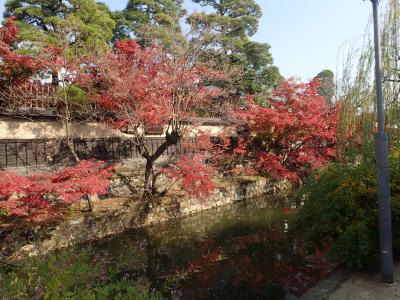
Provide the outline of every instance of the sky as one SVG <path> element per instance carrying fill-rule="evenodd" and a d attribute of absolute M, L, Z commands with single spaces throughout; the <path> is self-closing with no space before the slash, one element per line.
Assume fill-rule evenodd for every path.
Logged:
<path fill-rule="evenodd" d="M 368 23 L 372 10 L 370 1 L 358 0 L 256 0 L 262 7 L 263 16 L 260 21 L 259 32 L 251 38 L 258 42 L 268 43 L 271 47 L 271 52 L 273 56 L 275 65 L 279 67 L 281 74 L 285 77 L 299 77 L 305 80 L 312 78 L 325 69 L 330 69 L 336 74 L 340 50 L 346 42 L 359 38 L 363 33 Z M 119 10 L 125 7 L 127 0 L 103 0 L 113 10 Z M 201 10 L 199 6 L 195 6 L 191 0 L 185 0 L 185 7 L 188 11 Z M 0 0 L 0 13 L 3 13 L 5 0 Z M 389 0 L 381 0 L 382 6 Z"/>

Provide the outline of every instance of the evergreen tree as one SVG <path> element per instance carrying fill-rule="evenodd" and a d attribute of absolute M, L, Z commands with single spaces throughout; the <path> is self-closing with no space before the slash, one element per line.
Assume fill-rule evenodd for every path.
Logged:
<path fill-rule="evenodd" d="M 273 88 L 277 86 L 281 78 L 279 71 L 273 64 L 273 60 L 269 50 L 270 46 L 265 43 L 259 43 L 249 40 L 258 30 L 259 20 L 262 14 L 260 6 L 253 0 L 192 0 L 196 3 L 206 8 L 207 12 L 197 13 L 193 13 L 187 20 L 191 26 L 193 32 L 196 32 L 195 39 L 202 38 L 207 45 L 206 49 L 203 54 L 204 61 L 212 62 L 216 66 L 233 75 L 228 82 L 219 83 L 219 85 L 230 86 L 231 92 L 238 95 L 245 94 L 251 94 L 264 96 L 270 93 Z"/>
<path fill-rule="evenodd" d="M 136 39 L 141 45 L 149 45 L 153 43 L 161 44 L 169 48 L 177 43 L 181 43 L 184 39 L 181 33 L 180 20 L 186 13 L 182 6 L 183 0 L 129 0 L 126 7 L 122 12 L 113 12 L 113 17 L 117 25 L 114 34 L 114 40 L 122 39 L 132 37 Z"/>
<path fill-rule="evenodd" d="M 8 0 L 5 5 L 5 17 L 11 16 L 15 16 L 18 21 L 21 28 L 20 36 L 20 40 L 28 40 L 34 42 L 41 42 L 45 41 L 54 44 L 66 42 L 74 48 L 77 53 L 100 53 L 105 51 L 109 46 L 109 41 L 111 40 L 115 23 L 111 18 L 110 13 L 105 4 L 101 3 L 97 3 L 93 0 Z"/>
<path fill-rule="evenodd" d="M 258 29 L 259 19 L 262 15 L 260 6 L 253 0 L 192 0 L 196 3 L 213 10 L 211 13 L 194 13 L 189 19 L 190 23 L 199 29 L 206 29 L 210 31 L 215 35 L 214 44 L 223 47 L 226 51 L 237 47 L 236 43 L 244 41 L 256 33 Z"/>
<path fill-rule="evenodd" d="M 270 46 L 266 43 L 259 43 L 251 41 L 246 41 L 243 45 L 241 52 L 243 56 L 244 77 L 242 90 L 248 94 L 263 96 L 270 93 L 275 86 L 280 82 L 282 78 L 277 67 L 273 65 L 273 59 L 269 50 Z"/>
<path fill-rule="evenodd" d="M 323 70 L 314 78 L 319 81 L 321 86 L 318 88 L 318 92 L 321 96 L 325 97 L 326 102 L 331 105 L 335 91 L 334 90 L 335 86 L 334 81 L 334 73 L 330 70 Z"/>

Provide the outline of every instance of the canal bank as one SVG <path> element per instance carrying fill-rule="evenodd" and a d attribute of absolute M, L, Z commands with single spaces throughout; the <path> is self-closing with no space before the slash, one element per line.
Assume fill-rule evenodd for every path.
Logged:
<path fill-rule="evenodd" d="M 34 226 L 30 224 L 29 228 L 21 228 L 13 232 L 15 240 L 21 240 L 18 249 L 4 249 L 8 246 L 3 243 L 3 252 L 14 253 L 13 256 L 18 256 L 24 253 L 34 254 L 47 252 L 52 250 L 99 239 L 121 233 L 125 231 L 162 223 L 171 220 L 182 218 L 205 211 L 220 208 L 235 203 L 265 196 L 277 205 L 287 206 L 292 189 L 290 182 L 283 180 L 275 180 L 259 177 L 243 176 L 217 182 L 216 189 L 207 199 L 195 199 L 176 189 L 171 191 L 170 195 L 152 199 L 150 206 L 144 211 L 143 205 L 147 199 L 138 198 L 114 198 L 98 200 L 94 200 L 94 211 L 87 212 L 86 202 L 83 201 L 80 205 L 76 206 L 69 216 L 56 222 L 49 224 Z M 113 177 L 112 188 L 115 193 L 129 190 L 126 184 L 126 175 Z M 22 240 L 28 236 L 26 241 Z"/>
<path fill-rule="evenodd" d="M 338 267 L 320 256 L 311 256 L 304 253 L 301 243 L 288 239 L 287 234 L 290 222 L 298 210 L 280 206 L 282 200 L 271 195 L 265 195 L 194 213 L 185 217 L 171 218 L 167 221 L 138 228 L 133 228 L 73 247 L 79 253 L 94 252 L 93 267 L 98 266 L 99 259 L 106 263 L 106 269 L 111 270 L 108 279 L 117 282 L 123 282 L 123 278 L 130 278 L 150 290 L 162 293 L 164 299 L 284 299 L 288 295 L 300 296 L 322 278 L 327 276 Z M 108 215 L 113 221 L 117 220 L 118 212 L 133 208 L 125 199 L 95 200 L 95 212 L 82 214 L 102 216 L 105 228 L 109 228 L 111 223 L 115 226 L 114 230 L 124 223 L 115 223 L 104 217 Z M 81 229 L 86 235 L 104 233 L 98 219 L 95 226 L 90 223 L 75 223 L 58 231 L 61 237 L 67 242 L 74 230 Z M 46 250 L 32 243 L 32 248 L 25 247 L 26 251 L 33 253 Z M 50 255 L 61 255 L 71 248 L 55 252 Z M 115 218 L 109 216 L 112 210 Z"/>
<path fill-rule="evenodd" d="M 304 254 L 299 244 L 287 238 L 288 227 L 297 210 L 278 207 L 271 197 L 260 197 L 205 211 L 188 216 L 135 230 L 131 230 L 91 243 L 93 247 L 111 262 L 117 275 L 138 278 L 153 290 L 162 292 L 164 299 L 205 299 L 209 300 L 234 299 L 283 299 L 290 294 L 299 296 L 335 269 L 336 265 L 328 262 L 322 257 L 315 257 Z"/>

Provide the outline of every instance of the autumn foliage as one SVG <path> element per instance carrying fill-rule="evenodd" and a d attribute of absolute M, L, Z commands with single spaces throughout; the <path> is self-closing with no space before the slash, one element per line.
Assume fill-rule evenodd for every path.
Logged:
<path fill-rule="evenodd" d="M 19 29 L 15 22 L 15 17 L 11 17 L 5 20 L 4 25 L 0 30 L 0 75 L 1 73 L 0 82 L 0 87 L 12 83 L 18 83 L 28 79 L 34 72 L 38 70 L 40 63 L 30 55 L 16 53 L 18 52 L 13 49 L 16 42 Z"/>
<path fill-rule="evenodd" d="M 179 121 L 188 121 L 196 116 L 196 109 L 200 105 L 209 102 L 217 91 L 206 88 L 205 84 L 208 78 L 220 76 L 221 74 L 198 64 L 193 64 L 187 57 L 179 56 L 174 57 L 167 52 L 156 46 L 144 48 L 132 40 L 116 42 L 115 51 L 106 55 L 99 60 L 95 74 L 88 75 L 87 80 L 93 91 L 93 97 L 97 103 L 110 110 L 118 113 L 119 121 L 116 125 L 125 126 L 129 124 L 137 126 L 141 125 L 146 126 L 169 125 L 171 130 L 180 130 L 183 124 L 178 124 Z"/>
<path fill-rule="evenodd" d="M 35 59 L 31 56 L 19 54 L 14 50 L 18 30 L 13 18 L 8 18 L 0 32 L 0 74 L 0 86 L 6 82 L 14 84 L 32 78 L 32 74 L 46 73 L 59 74 L 64 69 L 63 86 L 73 85 L 84 95 L 91 108 L 102 110 L 97 116 L 105 116 L 106 122 L 126 134 L 146 163 L 143 189 L 146 194 L 157 194 L 156 180 L 160 170 L 156 166 L 160 157 L 171 147 L 188 143 L 193 146 L 194 157 L 181 156 L 175 165 L 161 170 L 175 180 L 180 180 L 182 188 L 196 197 L 208 195 L 214 188 L 212 181 L 213 174 L 260 174 L 286 178 L 296 181 L 335 157 L 336 129 L 340 105 L 330 107 L 322 96 L 318 94 L 319 82 L 300 83 L 292 80 L 283 81 L 268 100 L 269 106 L 258 105 L 250 95 L 243 105 L 236 105 L 225 114 L 232 120 L 231 128 L 241 129 L 238 134 L 230 129 L 217 134 L 200 130 L 202 115 L 205 109 L 213 106 L 218 99 L 225 98 L 230 93 L 210 84 L 226 77 L 223 73 L 207 67 L 198 60 L 195 52 L 170 53 L 157 46 L 143 47 L 133 40 L 115 42 L 114 50 L 96 58 L 70 59 L 66 55 L 67 49 L 49 47 Z M 24 178 L 8 173 L 1 174 L 9 179 L 4 181 L 21 197 L 14 197 L 9 193 L 3 194 L 8 200 L 4 202 L 19 215 L 35 215 L 34 210 L 42 206 L 51 207 L 54 203 L 47 198 L 48 193 L 54 193 L 67 204 L 90 192 L 86 183 L 104 176 L 101 166 L 94 167 L 88 178 L 70 176 L 75 179 L 56 179 L 63 174 L 70 174 L 88 166 L 83 163 L 72 169 L 68 169 L 57 175 L 44 175 Z M 146 128 L 162 127 L 165 139 L 157 149 L 150 149 L 145 141 Z M 92 185 L 104 191 L 105 182 L 97 180 L 98 184 Z M 12 186 L 10 178 L 25 184 Z M 72 117 L 68 112 L 66 120 L 72 122 Z M 215 169 L 205 166 L 203 162 L 212 165 Z M 231 103 L 238 103 L 237 99 Z"/>
<path fill-rule="evenodd" d="M 319 83 L 314 81 L 307 83 L 300 83 L 293 81 L 283 81 L 269 99 L 270 107 L 264 107 L 257 104 L 249 97 L 245 106 L 237 109 L 234 114 L 245 123 L 249 138 L 249 151 L 248 155 L 254 158 L 256 163 L 255 168 L 260 171 L 275 176 L 284 177 L 294 181 L 313 170 L 322 166 L 329 160 L 335 158 L 336 130 L 340 108 L 340 104 L 329 108 L 324 98 L 318 94 Z"/>
<path fill-rule="evenodd" d="M 177 53 L 173 55 L 156 46 L 143 48 L 133 40 L 128 40 L 115 43 L 115 51 L 100 58 L 96 63 L 96 68 L 82 77 L 81 82 L 88 90 L 92 100 L 100 107 L 110 112 L 115 117 L 108 120 L 111 125 L 129 134 L 140 155 L 146 160 L 144 187 L 145 193 L 156 194 L 155 177 L 155 163 L 167 149 L 190 137 L 196 139 L 196 131 L 189 132 L 188 127 L 195 128 L 199 109 L 212 102 L 213 98 L 224 92 L 219 89 L 207 87 L 207 83 L 212 79 L 219 78 L 224 75 L 196 62 L 190 53 Z M 183 188 L 198 195 L 210 189 L 211 185 L 204 177 L 194 173 L 189 176 L 189 170 L 197 171 L 191 165 L 185 166 L 180 162 L 175 168 L 181 172 L 170 174 L 175 178 L 178 173 L 183 176 Z M 165 134 L 165 141 L 155 150 L 149 149 L 145 142 L 145 129 L 159 126 Z M 185 164 L 190 161 L 183 157 Z M 196 181 L 189 184 L 189 179 Z M 199 185 L 196 189 L 192 185 Z"/>
<path fill-rule="evenodd" d="M 79 201 L 84 195 L 102 195 L 107 194 L 107 189 L 114 166 L 107 166 L 104 162 L 86 161 L 82 161 L 74 167 L 68 167 L 61 171 L 56 173 L 48 173 L 29 176 L 21 176 L 9 171 L 0 171 L 0 209 L 6 211 L 8 215 L 13 216 L 20 217 L 35 221 L 50 219 L 61 216 L 64 208 Z"/>
<path fill-rule="evenodd" d="M 185 155 L 180 157 L 179 161 L 175 164 L 164 170 L 164 173 L 168 176 L 176 180 L 182 180 L 181 184 L 182 188 L 190 194 L 198 198 L 202 198 L 208 195 L 213 192 L 215 188 L 215 184 L 212 180 L 213 174 L 216 170 L 211 167 L 205 165 L 202 161 L 202 156 L 196 154 L 192 157 Z"/>

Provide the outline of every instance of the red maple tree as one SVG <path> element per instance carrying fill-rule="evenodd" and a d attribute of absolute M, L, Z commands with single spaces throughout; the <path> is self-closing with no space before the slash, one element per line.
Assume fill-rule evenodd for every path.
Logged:
<path fill-rule="evenodd" d="M 212 180 L 213 175 L 216 170 L 211 167 L 204 164 L 203 161 L 204 157 L 198 154 L 191 157 L 186 155 L 181 156 L 177 163 L 165 169 L 164 172 L 166 175 L 176 180 L 182 180 L 182 188 L 190 194 L 200 199 L 208 195 L 213 192 L 215 188 L 215 184 Z"/>
<path fill-rule="evenodd" d="M 276 176 L 288 178 L 293 181 L 315 169 L 322 166 L 329 160 L 335 157 L 336 129 L 341 104 L 331 107 L 326 104 L 325 98 L 318 94 L 319 83 L 315 81 L 307 83 L 299 83 L 292 80 L 282 82 L 269 99 L 270 107 L 264 107 L 256 104 L 250 96 L 245 106 L 235 110 L 235 115 L 246 124 L 248 151 L 247 155 L 255 159 L 256 163 L 255 169 Z"/>
<path fill-rule="evenodd" d="M 197 60 L 195 50 L 184 53 L 169 53 L 156 46 L 144 48 L 132 40 L 117 42 L 113 51 L 95 60 L 67 60 L 61 48 L 50 48 L 36 60 L 32 56 L 18 54 L 14 49 L 18 30 L 13 18 L 8 18 L 0 32 L 0 87 L 28 80 L 39 70 L 55 73 L 59 73 L 62 68 L 65 72 L 62 93 L 58 93 L 57 103 L 61 103 L 65 113 L 65 124 L 69 124 L 72 119 L 70 108 L 71 101 L 68 87 L 78 84 L 85 91 L 85 96 L 108 113 L 108 122 L 125 133 L 133 142 L 141 156 L 147 161 L 144 177 L 144 190 L 148 195 L 157 192 L 156 185 L 157 172 L 154 166 L 167 149 L 185 141 L 191 140 L 191 147 L 196 148 L 197 157 L 182 157 L 180 162 L 165 172 L 173 178 L 182 178 L 183 187 L 196 196 L 207 194 L 211 191 L 213 186 L 209 180 L 210 172 L 202 163 L 218 165 L 232 173 L 255 171 L 288 178 L 294 180 L 323 165 L 326 161 L 335 157 L 336 128 L 340 106 L 328 107 L 322 96 L 317 94 L 318 82 L 300 83 L 292 81 L 283 81 L 269 100 L 270 107 L 257 105 L 249 96 L 246 105 L 233 108 L 233 114 L 244 129 L 241 136 L 228 138 L 231 133 L 222 133 L 218 136 L 199 130 L 201 112 L 206 108 L 212 106 L 216 97 L 224 95 L 224 91 L 208 84 L 224 78 L 224 74 L 206 67 Z M 162 127 L 165 139 L 156 150 L 149 149 L 145 140 L 146 128 Z M 252 168 L 242 168 L 244 160 L 256 161 Z"/>
<path fill-rule="evenodd" d="M 30 55 L 22 54 L 17 53 L 16 48 L 17 37 L 19 32 L 19 28 L 15 23 L 15 17 L 10 17 L 5 20 L 4 25 L 0 30 L 0 89 L 12 83 L 15 84 L 23 82 L 28 79 L 37 71 L 41 64 Z"/>
<path fill-rule="evenodd" d="M 222 91 L 214 87 L 208 87 L 206 82 L 224 76 L 219 72 L 211 70 L 198 63 L 194 57 L 188 53 L 182 54 L 171 54 L 156 46 L 143 48 L 133 40 L 116 42 L 114 52 L 106 55 L 95 63 L 96 68 L 81 78 L 82 83 L 92 92 L 92 98 L 97 104 L 115 114 L 115 118 L 111 122 L 113 127 L 118 128 L 130 135 L 132 140 L 141 156 L 146 160 L 146 168 L 144 176 L 144 187 L 145 193 L 156 193 L 154 164 L 166 150 L 188 137 L 195 139 L 196 131 L 192 130 L 196 125 L 199 107 L 203 107 L 212 101 L 215 96 L 220 95 Z M 164 142 L 153 152 L 147 146 L 145 142 L 145 129 L 155 127 L 162 127 L 165 138 Z M 184 172 L 186 175 L 188 171 L 186 167 Z M 199 177 L 193 176 L 194 181 Z"/>
<path fill-rule="evenodd" d="M 107 194 L 107 188 L 115 166 L 107 166 L 104 162 L 86 161 L 82 161 L 74 167 L 68 167 L 57 173 L 46 173 L 29 176 L 21 176 L 9 171 L 0 171 L 0 209 L 6 211 L 9 216 L 16 216 L 35 221 L 39 221 L 46 220 L 62 216 L 64 209 L 70 205 L 79 201 L 83 196 Z"/>

